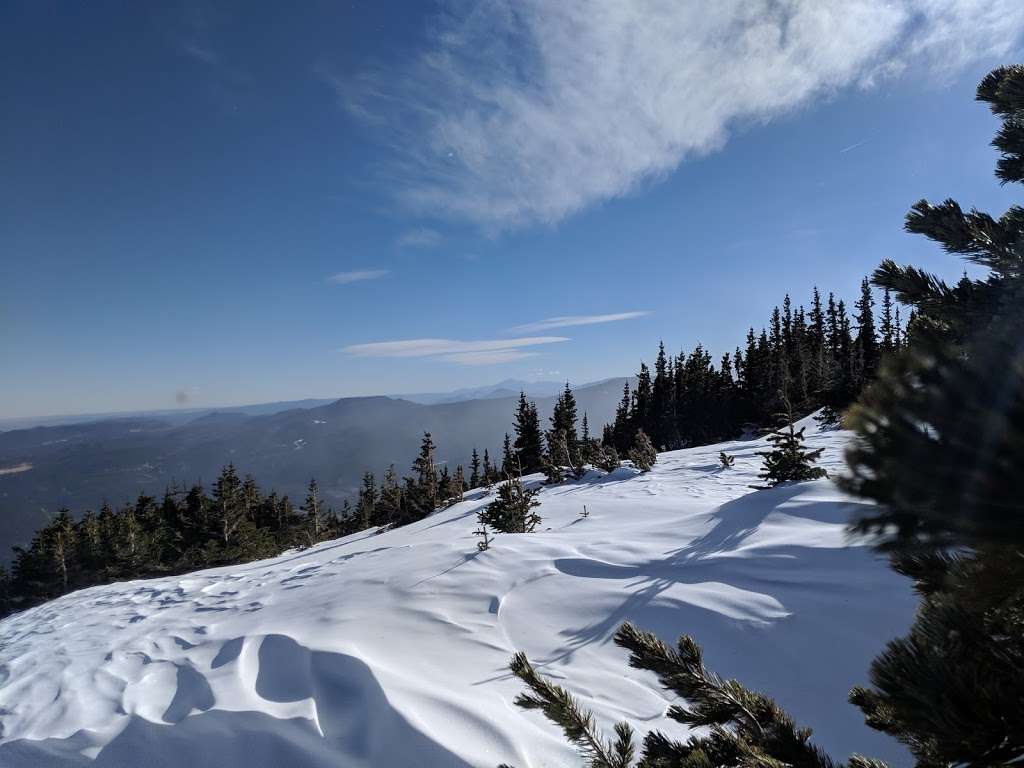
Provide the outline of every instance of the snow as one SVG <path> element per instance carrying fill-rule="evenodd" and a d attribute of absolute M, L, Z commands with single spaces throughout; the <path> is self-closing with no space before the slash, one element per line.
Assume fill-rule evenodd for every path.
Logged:
<path fill-rule="evenodd" d="M 672 642 L 682 632 L 696 636 L 712 669 L 772 695 L 837 758 L 857 751 L 908 766 L 905 750 L 866 726 L 846 698 L 850 686 L 867 680 L 867 666 L 887 640 L 906 631 L 916 604 L 909 585 L 859 541 L 847 540 L 842 526 L 857 505 L 827 480 L 753 491 L 764 441 L 753 439 L 662 454 L 652 472 L 640 475 L 628 467 L 541 489 L 542 530 L 530 535 L 498 535 L 489 551 L 477 552 L 475 512 L 489 500 L 481 492 L 412 526 L 376 534 L 364 533 L 266 561 L 173 577 L 90 588 L 0 622 L 0 765 L 15 768 L 89 765 L 134 768 L 254 768 L 352 766 L 561 766 L 579 764 L 554 727 L 511 703 L 521 687 L 505 668 L 513 651 L 524 649 L 543 672 L 564 682 L 606 726 L 624 717 L 642 733 L 656 726 L 683 737 L 683 728 L 660 719 L 671 700 L 648 673 L 628 669 L 625 653 L 610 641 L 616 627 L 628 619 Z M 808 447 L 825 447 L 822 465 L 837 473 L 849 432 L 821 432 L 810 422 Z M 719 466 L 720 449 L 737 457 L 731 470 Z"/>

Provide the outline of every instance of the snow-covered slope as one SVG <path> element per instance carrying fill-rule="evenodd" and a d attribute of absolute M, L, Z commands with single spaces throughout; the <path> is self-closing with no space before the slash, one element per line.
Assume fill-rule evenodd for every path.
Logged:
<path fill-rule="evenodd" d="M 498 536 L 489 552 L 476 550 L 475 511 L 488 500 L 479 494 L 414 525 L 377 535 L 360 534 L 266 562 L 87 589 L 0 622 L 0 765 L 14 768 L 91 765 L 131 768 L 258 768 L 350 766 L 493 766 L 504 760 L 522 767 L 576 764 L 572 753 L 549 723 L 511 704 L 520 687 L 505 669 L 511 653 L 523 648 L 545 673 L 565 681 L 606 725 L 624 717 L 644 733 L 659 720 L 669 701 L 650 676 L 627 668 L 625 655 L 609 638 L 627 618 L 671 641 L 688 632 L 702 644 L 710 667 L 773 695 L 837 757 L 857 751 L 908 764 L 902 748 L 864 726 L 858 712 L 844 701 L 850 685 L 865 681 L 867 665 L 887 640 L 907 628 L 915 605 L 909 585 L 864 547 L 847 543 L 842 527 L 855 505 L 826 480 L 753 492 L 762 441 L 748 441 L 661 454 L 655 470 L 642 476 L 627 468 L 542 490 L 540 533 Z M 845 433 L 808 430 L 810 446 L 825 446 L 824 466 L 838 471 Z M 734 469 L 719 468 L 721 448 L 738 457 Z"/>

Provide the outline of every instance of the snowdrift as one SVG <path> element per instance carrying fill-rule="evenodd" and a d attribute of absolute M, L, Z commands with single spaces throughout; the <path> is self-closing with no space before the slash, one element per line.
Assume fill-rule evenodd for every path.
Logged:
<path fill-rule="evenodd" d="M 565 681 L 605 725 L 627 718 L 642 734 L 657 724 L 670 701 L 651 676 L 631 669 L 610 636 L 627 618 L 671 641 L 683 632 L 696 636 L 712 669 L 774 695 L 836 757 L 857 751 L 905 765 L 911 761 L 899 745 L 867 728 L 845 698 L 851 685 L 865 681 L 868 663 L 888 639 L 906 630 L 916 605 L 909 584 L 859 542 L 848 541 L 842 528 L 856 505 L 826 480 L 753 492 L 763 441 L 745 441 L 660 454 L 656 469 L 642 476 L 626 468 L 541 490 L 541 531 L 527 535 L 499 535 L 489 551 L 476 550 L 475 513 L 489 499 L 481 492 L 414 525 L 382 533 L 357 535 L 266 561 L 163 579 L 130 582 L 84 590 L 0 622 L 0 765 L 11 768 L 85 766 L 128 768 L 324 768 L 342 766 L 568 766 L 578 762 L 551 725 L 510 703 L 521 687 L 505 669 L 511 653 L 522 648 L 545 674 Z M 822 465 L 837 472 L 848 433 L 809 430 L 808 445 L 826 447 Z M 738 458 L 730 470 L 719 467 L 720 449 Z"/>

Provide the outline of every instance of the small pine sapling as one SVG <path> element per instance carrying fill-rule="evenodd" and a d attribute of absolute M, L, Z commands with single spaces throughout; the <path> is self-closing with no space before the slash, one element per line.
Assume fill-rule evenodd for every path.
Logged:
<path fill-rule="evenodd" d="M 500 533 L 529 533 L 534 531 L 542 519 L 534 510 L 541 503 L 536 499 L 537 491 L 525 488 L 520 477 L 510 477 L 499 486 L 496 499 L 488 505 L 477 516 L 482 525 L 486 525 Z"/>
<path fill-rule="evenodd" d="M 735 462 L 735 457 L 727 454 L 723 451 L 719 453 L 719 458 L 722 468 L 727 469 L 733 467 Z"/>
<path fill-rule="evenodd" d="M 795 430 L 792 408 L 788 399 L 783 395 L 787 411 L 782 417 L 782 421 L 786 426 L 781 426 L 768 436 L 767 440 L 772 446 L 772 450 L 757 452 L 764 460 L 762 470 L 758 477 L 766 482 L 768 487 L 773 487 L 785 482 L 798 482 L 827 477 L 827 472 L 822 468 L 813 466 L 825 449 L 805 450 L 804 445 L 804 426 L 799 430 Z"/>
<path fill-rule="evenodd" d="M 482 538 L 477 543 L 477 547 L 478 551 L 485 551 L 489 549 L 492 538 L 486 524 L 480 519 L 480 515 L 478 513 L 478 519 L 479 525 L 474 534 Z"/>

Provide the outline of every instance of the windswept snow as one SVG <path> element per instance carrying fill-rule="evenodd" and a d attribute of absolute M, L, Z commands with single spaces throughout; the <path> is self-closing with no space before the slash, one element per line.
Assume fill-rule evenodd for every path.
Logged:
<path fill-rule="evenodd" d="M 903 748 L 864 726 L 859 712 L 845 702 L 850 686 L 865 681 L 869 661 L 890 638 L 906 630 L 916 605 L 909 584 L 859 543 L 846 540 L 843 525 L 857 505 L 826 480 L 753 492 L 763 441 L 746 441 L 661 454 L 654 471 L 640 476 L 628 468 L 541 490 L 542 530 L 532 535 L 499 535 L 489 551 L 477 553 L 475 513 L 488 499 L 479 493 L 414 525 L 380 534 L 360 534 L 272 560 L 173 577 L 87 589 L 0 622 L 0 765 L 12 768 L 91 765 L 124 768 L 323 768 L 341 766 L 568 766 L 577 762 L 552 725 L 511 704 L 521 685 L 505 669 L 512 652 L 523 649 L 546 674 L 564 681 L 605 726 L 625 717 L 642 733 L 658 725 L 681 737 L 683 729 L 660 719 L 670 700 L 650 675 L 627 668 L 625 653 L 610 641 L 615 629 L 627 618 L 671 641 L 683 632 L 696 636 L 712 669 L 774 695 L 836 757 L 856 751 L 908 765 Z M 846 432 L 818 432 L 811 424 L 807 443 L 826 448 L 823 465 L 838 472 Z M 721 469 L 717 453 L 723 449 L 738 458 L 733 469 Z"/>

